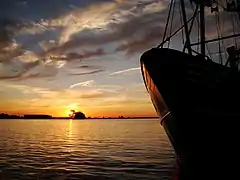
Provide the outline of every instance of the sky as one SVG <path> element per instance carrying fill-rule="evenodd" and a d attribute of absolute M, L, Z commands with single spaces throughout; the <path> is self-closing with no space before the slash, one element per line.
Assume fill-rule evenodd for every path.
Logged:
<path fill-rule="evenodd" d="M 117 116 L 157 116 L 149 95 L 145 88 L 141 74 L 139 60 L 143 52 L 159 44 L 162 40 L 169 4 L 169 0 L 52 0 L 48 1 L 30 0 L 1 0 L 0 7 L 0 112 L 15 114 L 50 114 L 54 116 L 68 116 L 69 110 L 83 111 L 88 117 Z M 216 28 L 212 27 L 213 17 L 207 10 L 208 20 L 207 33 L 209 37 L 216 37 Z M 171 44 L 172 48 L 180 48 L 182 45 L 178 34 Z M 173 29 L 179 27 L 180 23 L 179 19 L 174 18 Z M 187 13 L 193 12 L 188 2 Z M 225 28 L 223 32 L 230 32 L 229 28 Z M 176 11 L 176 18 L 180 13 Z M 231 23 L 227 18 L 226 23 Z"/>

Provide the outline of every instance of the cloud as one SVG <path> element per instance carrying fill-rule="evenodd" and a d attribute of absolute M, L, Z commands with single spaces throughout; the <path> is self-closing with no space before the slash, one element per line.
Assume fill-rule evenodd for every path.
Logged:
<path fill-rule="evenodd" d="M 75 4 L 59 2 L 56 8 L 53 8 L 53 12 L 44 14 L 42 17 L 49 16 L 48 18 L 38 18 L 38 20 L 34 22 L 21 22 L 17 27 L 12 26 L 12 32 L 20 31 L 20 30 L 26 34 L 33 34 L 31 40 L 25 41 L 24 46 L 22 43 L 20 47 L 26 47 L 30 48 L 35 44 L 41 44 L 43 40 L 55 41 L 52 43 L 45 43 L 45 47 L 41 46 L 45 50 L 40 55 L 40 57 L 57 56 L 72 48 L 87 46 L 97 46 L 114 42 L 120 43 L 120 44 L 116 51 L 127 51 L 128 54 L 134 53 L 150 47 L 157 43 L 161 39 L 163 28 L 162 22 L 165 21 L 168 3 L 168 1 L 142 0 L 134 0 L 130 1 L 126 0 L 118 0 L 114 1 L 89 1 L 87 6 L 81 6 L 75 2 Z M 35 6 L 39 4 L 40 8 L 48 8 L 42 3 L 27 3 L 25 7 Z M 49 31 L 59 35 L 52 40 L 53 34 L 49 36 L 44 35 Z M 66 58 L 86 58 L 80 54 L 79 57 L 76 54 L 72 57 L 64 57 Z M 49 2 L 49 6 L 53 7 L 54 3 Z M 47 44 L 51 45 L 46 49 Z M 59 12 L 64 12 L 66 13 L 59 14 Z M 62 10 L 63 7 L 68 10 Z"/>
<path fill-rule="evenodd" d="M 84 46 L 89 46 L 93 45 L 96 46 L 110 43 L 120 41 L 127 41 L 131 39 L 136 39 L 152 32 L 157 26 L 160 33 L 161 31 L 161 23 L 165 18 L 165 10 L 167 6 L 167 2 L 160 2 L 155 5 L 149 6 L 153 3 L 156 4 L 156 2 L 152 0 L 153 1 L 147 1 L 143 3 L 139 3 L 138 1 L 123 3 L 119 5 L 113 4 L 111 2 L 111 11 L 105 11 L 106 6 L 91 6 L 94 10 L 94 12 L 101 12 L 98 18 L 100 18 L 102 23 L 92 23 L 95 25 L 91 27 L 92 19 L 87 18 L 85 19 L 86 23 L 84 23 L 80 20 L 76 23 L 79 23 L 80 27 L 87 25 L 87 28 L 83 29 L 83 28 L 78 29 L 75 33 L 72 33 L 71 38 L 68 38 L 68 41 L 64 41 L 57 46 L 50 49 L 46 51 L 46 54 L 52 54 L 61 52 L 66 51 L 69 49 Z M 86 11 L 83 12 L 86 13 L 86 17 L 91 17 L 91 11 Z M 159 11 L 156 13 L 156 6 Z M 72 16 L 78 16 L 76 13 L 76 15 L 72 14 Z"/>
<path fill-rule="evenodd" d="M 78 98 L 83 99 L 93 99 L 105 97 L 109 96 L 105 93 L 95 90 L 96 91 L 92 91 L 81 93 L 79 96 L 78 94 Z"/>
<path fill-rule="evenodd" d="M 84 29 L 91 29 L 104 27 L 108 22 L 110 16 L 116 8 L 116 4 L 114 3 L 109 2 L 105 2 L 103 3 L 97 3 L 89 6 L 83 10 L 79 9 L 63 17 L 48 22 L 50 26 L 63 26 L 65 27 L 63 31 L 62 32 L 61 37 L 59 41 L 60 44 L 64 43 L 68 41 L 72 35 Z"/>
<path fill-rule="evenodd" d="M 13 60 L 6 61 L 4 62 L 0 62 L 0 79 L 10 79 L 20 77 L 29 70 L 39 65 L 40 62 L 38 61 L 26 63 L 18 60 L 13 59 Z"/>
<path fill-rule="evenodd" d="M 69 88 L 71 89 L 78 86 L 86 86 L 84 87 L 89 86 L 91 86 L 93 84 L 94 80 L 91 80 L 83 82 L 72 84 Z"/>
<path fill-rule="evenodd" d="M 58 72 L 58 67 L 57 69 L 55 65 L 46 65 L 42 64 L 42 65 L 37 66 L 33 68 L 25 73 L 21 75 L 20 79 L 39 78 L 48 77 L 52 77 L 56 75 Z"/>
<path fill-rule="evenodd" d="M 123 43 L 116 48 L 116 51 L 127 51 L 127 54 L 133 54 L 138 53 L 141 51 L 143 51 L 149 48 L 157 45 L 160 41 L 160 37 L 164 36 L 163 35 L 163 34 L 160 27 L 158 27 L 154 29 L 151 29 L 151 32 L 148 33 L 137 39 L 130 39 L 127 41 Z"/>
<path fill-rule="evenodd" d="M 69 1 L 65 3 L 61 1 L 56 4 L 51 2 L 47 3 L 38 3 L 37 1 L 33 1 L 25 3 L 19 3 L 19 1 L 11 1 L 8 3 L 4 3 L 0 2 L 2 8 L 8 9 L 8 6 L 12 6 L 16 9 L 10 13 L 1 9 L 0 18 L 0 61 L 8 61 L 14 58 L 20 58 L 21 61 L 24 61 L 24 55 L 27 49 L 32 51 L 34 55 L 38 54 L 38 58 L 43 59 L 48 58 L 49 55 L 45 53 L 47 49 L 58 45 L 67 41 L 70 36 L 76 32 L 79 32 L 88 27 L 92 24 L 97 27 L 104 21 L 104 17 L 110 17 L 107 15 L 115 3 L 105 2 L 103 0 L 97 3 L 92 0 L 86 2 L 75 2 Z M 90 57 L 104 54 L 104 50 L 98 49 L 94 52 L 88 51 L 83 52 L 83 54 L 77 54 L 69 53 L 66 58 L 70 59 L 83 58 L 88 58 Z M 36 6 L 36 12 L 39 9 L 45 9 L 51 7 L 55 7 L 50 11 L 40 11 L 35 13 L 31 10 Z M 70 3 L 74 3 L 75 8 L 69 7 Z M 23 18 L 23 16 L 28 14 L 27 18 Z M 95 12 L 96 8 L 98 8 L 98 13 Z M 39 49 L 44 51 L 40 54 Z M 44 43 L 41 41 L 46 41 L 50 43 Z M 49 48 L 45 47 L 51 44 Z"/>
<path fill-rule="evenodd" d="M 75 66 L 72 68 L 81 69 L 92 69 L 96 70 L 97 68 L 97 70 L 102 69 L 103 71 L 103 66 L 91 65 L 83 65 L 79 66 Z"/>
<path fill-rule="evenodd" d="M 16 80 L 20 80 L 32 78 L 37 78 L 52 77 L 56 75 L 61 67 L 65 64 L 61 61 L 55 61 L 57 62 L 51 61 L 46 61 L 46 62 L 38 60 L 33 62 L 25 62 L 18 60 L 14 59 L 12 60 L 11 60 L 0 63 L 0 79 L 4 80 L 9 79 Z"/>
<path fill-rule="evenodd" d="M 85 51 L 85 54 L 71 53 L 64 57 L 49 57 L 49 59 L 44 60 L 40 60 L 30 61 L 34 59 L 31 58 L 33 58 L 37 59 L 38 57 L 28 53 L 27 53 L 21 56 L 26 59 L 24 60 L 26 61 L 22 61 L 18 59 L 8 60 L 9 61 L 0 62 L 0 79 L 5 80 L 9 79 L 16 80 L 35 78 L 37 78 L 54 77 L 59 71 L 59 69 L 63 67 L 68 61 L 78 59 L 76 58 L 80 58 L 82 59 L 100 55 L 104 54 L 104 52 L 100 49 L 95 50 L 97 51 Z M 98 73 L 104 71 L 104 69 L 97 66 L 78 66 L 74 65 L 73 69 L 78 69 L 80 68 L 85 69 L 89 69 L 90 71 L 91 72 L 75 73 L 69 73 L 68 75 L 72 76 L 81 75 L 85 75 Z"/>
<path fill-rule="evenodd" d="M 74 90 L 73 88 L 77 86 L 81 86 L 86 87 L 92 86 L 94 83 L 93 79 L 88 81 L 82 82 L 74 84 L 68 89 L 66 89 L 62 91 L 45 88 L 31 87 L 31 93 L 35 93 L 40 99 L 33 99 L 32 102 L 43 102 L 41 101 L 45 99 L 46 100 L 58 99 L 58 101 L 59 101 L 63 100 L 65 103 L 66 99 L 68 101 L 72 101 L 82 99 L 91 99 L 95 98 L 108 97 L 116 93 L 105 91 L 102 90 L 97 88 L 92 90 L 87 89 L 89 90 L 80 89 Z M 57 98 L 61 97 L 61 100 Z"/>
<path fill-rule="evenodd" d="M 136 67 L 138 68 L 131 68 L 119 71 L 109 74 L 110 76 L 113 75 L 122 74 L 128 72 L 139 70 L 140 70 L 140 67 Z"/>
<path fill-rule="evenodd" d="M 92 72 L 77 73 L 71 73 L 67 74 L 70 76 L 78 76 L 87 75 L 94 74 L 105 71 L 103 70 L 99 69 L 101 70 L 90 71 Z"/>
<path fill-rule="evenodd" d="M 62 57 L 54 56 L 50 56 L 50 59 L 53 60 L 64 60 L 68 61 L 73 60 L 81 60 L 92 57 L 97 56 L 101 56 L 105 54 L 104 50 L 100 48 L 98 49 L 97 49 L 93 51 L 85 51 L 81 54 L 79 54 L 75 52 L 67 53 L 66 55 L 62 55 Z"/>
<path fill-rule="evenodd" d="M 70 9 L 64 13 L 47 19 L 39 18 L 36 22 L 22 23 L 18 27 L 12 26 L 14 30 L 24 29 L 25 33 L 29 33 L 28 41 L 24 40 L 25 43 L 20 46 L 22 50 L 25 47 L 32 48 L 33 44 L 39 44 L 43 51 L 42 53 L 34 53 L 39 54 L 39 58 L 46 58 L 51 57 L 56 60 L 59 58 L 68 60 L 80 58 L 88 58 L 99 55 L 104 55 L 105 53 L 103 49 L 97 49 L 96 52 L 92 51 L 83 52 L 82 54 L 72 53 L 68 53 L 64 56 L 64 52 L 74 48 L 86 46 L 94 46 L 105 45 L 114 42 L 120 43 L 116 50 L 119 51 L 127 51 L 128 54 L 134 53 L 152 46 L 161 39 L 164 24 L 162 24 L 166 17 L 168 1 L 163 1 L 157 2 L 154 0 L 136 1 L 117 0 L 119 1 L 91 1 L 88 6 L 74 8 L 70 11 Z M 53 38 L 54 34 L 46 35 L 47 32 L 54 32 L 59 36 Z M 34 32 L 27 31 L 30 29 L 35 29 Z M 20 55 L 24 52 L 20 52 L 16 55 Z M 52 2 L 48 5 L 52 6 Z M 51 13 L 55 15 L 55 11 Z M 43 8 L 47 8 L 44 5 Z"/>
<path fill-rule="evenodd" d="M 73 60 L 79 60 L 107 55 L 109 53 L 124 52 L 128 55 L 136 54 L 156 45 L 161 42 L 165 26 L 169 2 L 168 0 L 159 1 L 153 0 L 102 0 L 98 1 L 92 0 L 87 1 L 59 1 L 57 4 L 52 1 L 46 4 L 39 1 L 31 1 L 24 3 L 20 3 L 20 1 L 9 1 L 10 5 L 15 8 L 11 13 L 3 10 L 0 14 L 0 51 L 0 79 L 47 77 L 56 75 L 61 67 Z M 215 21 L 214 15 L 207 13 L 206 24 L 207 37 L 212 37 L 216 36 Z M 223 20 L 226 22 L 222 32 L 232 32 L 232 28 L 228 28 L 231 24 L 231 15 Z M 94 71 L 79 73 L 71 73 L 68 75 L 87 75 L 104 71 L 100 68 Z M 173 31 L 181 25 L 176 10 L 173 26 Z M 186 10 L 188 15 L 193 12 L 190 3 L 186 3 Z M 1 10 L 5 8 L 6 4 L 1 2 Z M 225 12 L 220 12 L 222 18 Z M 48 11 L 51 6 L 52 10 Z M 194 36 L 197 36 L 195 32 Z"/>

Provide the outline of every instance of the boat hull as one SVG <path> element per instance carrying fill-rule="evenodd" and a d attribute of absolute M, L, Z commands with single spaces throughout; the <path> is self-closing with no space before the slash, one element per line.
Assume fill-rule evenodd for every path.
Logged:
<path fill-rule="evenodd" d="M 212 179 L 226 177 L 229 179 L 231 176 L 235 178 L 239 176 L 238 171 L 234 171 L 236 158 L 239 158 L 238 151 L 239 132 L 237 124 L 240 119 L 240 108 L 239 104 L 240 98 L 238 84 L 240 81 L 239 73 L 232 70 L 219 64 L 193 56 L 171 49 L 160 49 L 154 48 L 144 53 L 141 57 L 141 62 L 142 72 L 145 84 L 155 108 L 160 117 L 162 126 L 163 126 L 175 151 L 180 163 L 182 179 Z"/>

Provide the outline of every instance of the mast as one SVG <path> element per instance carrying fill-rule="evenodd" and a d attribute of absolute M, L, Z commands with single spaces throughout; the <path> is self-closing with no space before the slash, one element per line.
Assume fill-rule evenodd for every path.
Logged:
<path fill-rule="evenodd" d="M 185 5 L 184 0 L 180 0 L 182 12 L 184 26 L 186 38 L 186 46 L 188 50 L 189 55 L 192 55 L 192 53 L 190 39 L 189 35 L 188 24 L 186 16 Z"/>
<path fill-rule="evenodd" d="M 205 56 L 205 24 L 204 9 L 204 1 L 200 1 L 200 34 L 201 50 L 201 55 Z"/>

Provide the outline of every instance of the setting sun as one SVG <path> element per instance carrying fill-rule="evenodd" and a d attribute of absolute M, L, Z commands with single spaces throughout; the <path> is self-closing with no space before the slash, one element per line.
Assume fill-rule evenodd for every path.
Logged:
<path fill-rule="evenodd" d="M 75 112 L 78 108 L 79 107 L 75 104 L 70 104 L 72 105 L 67 106 L 65 113 L 65 117 L 66 115 L 67 117 L 73 115 L 74 111 L 73 113 L 73 109 Z"/>

